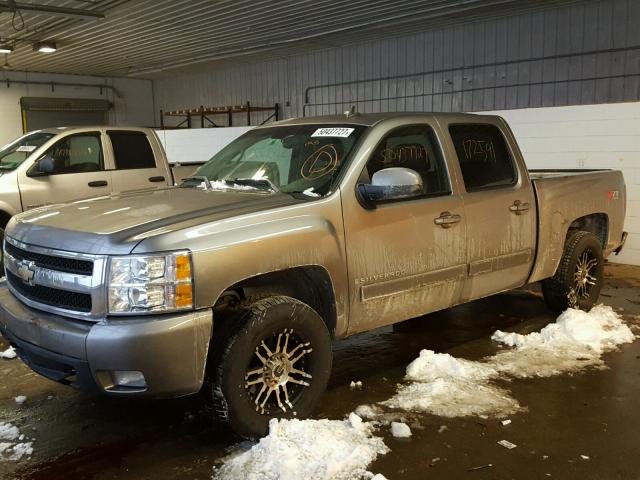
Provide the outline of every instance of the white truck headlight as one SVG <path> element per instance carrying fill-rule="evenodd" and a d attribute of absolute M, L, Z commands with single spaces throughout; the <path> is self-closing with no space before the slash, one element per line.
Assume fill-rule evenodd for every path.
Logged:
<path fill-rule="evenodd" d="M 119 314 L 147 312 L 162 312 L 189 309 L 193 308 L 193 284 L 190 252 L 176 252 L 171 254 L 141 255 L 133 255 L 110 258 L 108 273 L 108 309 L 110 314 Z"/>

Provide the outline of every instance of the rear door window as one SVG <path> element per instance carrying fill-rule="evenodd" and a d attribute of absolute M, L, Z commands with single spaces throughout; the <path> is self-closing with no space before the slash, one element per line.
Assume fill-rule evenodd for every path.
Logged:
<path fill-rule="evenodd" d="M 504 137 L 500 129 L 493 125 L 485 124 L 459 124 L 448 127 L 455 148 L 462 172 L 466 190 L 469 192 L 487 189 L 510 186 L 517 183 L 517 171 Z"/>
<path fill-rule="evenodd" d="M 120 170 L 133 169 L 155 168 L 156 164 L 154 155 L 146 134 L 142 132 L 120 131 L 108 131 L 113 150 L 115 164 L 115 168 Z"/>

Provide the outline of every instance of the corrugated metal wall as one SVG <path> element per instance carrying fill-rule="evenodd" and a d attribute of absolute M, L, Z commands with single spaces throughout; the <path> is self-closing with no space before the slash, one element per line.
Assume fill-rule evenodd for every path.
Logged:
<path fill-rule="evenodd" d="M 157 109 L 173 109 L 238 104 L 250 101 L 254 105 L 282 104 L 285 117 L 341 112 L 355 103 L 362 112 L 391 111 L 472 111 L 632 101 L 640 98 L 640 0 L 603 0 L 579 2 L 570 6 L 550 7 L 539 11 L 474 22 L 454 24 L 412 35 L 294 55 L 281 59 L 235 66 L 203 73 L 183 75 L 154 81 Z M 245 121 L 244 115 L 237 115 L 238 125 Z M 256 112 L 254 122 L 262 120 L 262 115 Z"/>

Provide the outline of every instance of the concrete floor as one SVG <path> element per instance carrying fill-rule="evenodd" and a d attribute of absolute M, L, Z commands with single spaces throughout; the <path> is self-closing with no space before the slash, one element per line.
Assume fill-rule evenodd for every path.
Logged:
<path fill-rule="evenodd" d="M 441 418 L 425 414 L 409 420 L 416 425 L 412 439 L 393 439 L 386 431 L 381 432 L 392 451 L 369 467 L 371 471 L 385 474 L 390 480 L 434 478 L 505 479 L 640 479 L 640 413 L 637 400 L 640 396 L 640 341 L 604 356 L 609 369 L 542 379 L 514 380 L 509 385 L 514 397 L 529 411 L 512 416 L 512 424 L 506 427 L 493 420 Z M 45 480 L 110 479 L 211 479 L 212 468 L 237 440 L 212 428 L 200 413 L 202 402 L 198 397 L 167 401 L 130 401 L 88 397 L 35 375 L 17 359 L 0 361 L 0 421 L 9 421 L 36 438 L 33 457 L 18 463 L 0 463 L 0 478 Z M 490 334 L 497 328 L 529 333 L 555 320 L 544 305 L 536 286 L 507 294 L 503 294 L 409 322 L 398 333 L 387 327 L 336 343 L 332 381 L 316 417 L 341 418 L 360 404 L 388 399 L 403 376 L 405 367 L 423 347 L 474 360 L 496 352 L 496 345 L 490 341 Z M 601 301 L 618 309 L 630 325 L 640 326 L 640 267 L 608 265 Z M 504 438 L 519 446 L 509 451 L 495 442 Z M 363 380 L 363 390 L 350 390 L 350 380 Z M 29 396 L 21 407 L 13 401 L 16 394 Z M 468 471 L 491 463 L 492 467 Z M 448 428 L 438 433 L 442 424 Z"/>

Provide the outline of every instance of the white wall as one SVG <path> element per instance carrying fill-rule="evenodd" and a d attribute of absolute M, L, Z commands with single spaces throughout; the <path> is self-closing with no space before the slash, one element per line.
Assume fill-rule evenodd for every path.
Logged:
<path fill-rule="evenodd" d="M 626 245 L 619 256 L 611 256 L 610 261 L 640 265 L 640 102 L 524 109 L 489 112 L 503 116 L 510 124 L 522 150 L 527 164 L 529 168 L 594 168 L 617 169 L 623 172 L 627 188 L 627 206 L 625 228 L 629 233 Z"/>
<path fill-rule="evenodd" d="M 188 129 L 156 130 L 159 139 L 165 150 L 169 163 L 176 164 L 202 163 L 208 160 L 232 141 L 254 127 L 242 127 L 196 128 Z"/>
<path fill-rule="evenodd" d="M 147 80 L 97 77 L 19 72 L 4 72 L 0 81 L 0 146 L 23 134 L 20 101 L 22 97 L 96 98 L 107 99 L 115 105 L 109 114 L 109 123 L 113 125 L 127 125 L 152 126 L 154 122 L 153 101 L 151 82 Z M 11 83 L 11 80 L 22 80 L 52 82 L 90 84 L 103 84 L 112 85 L 121 96 L 116 95 L 111 89 L 103 89 L 101 94 L 100 89 L 93 87 L 56 85 L 53 92 L 50 85 L 28 85 L 16 83 Z M 8 87 L 6 82 L 8 78 L 10 82 Z"/>

